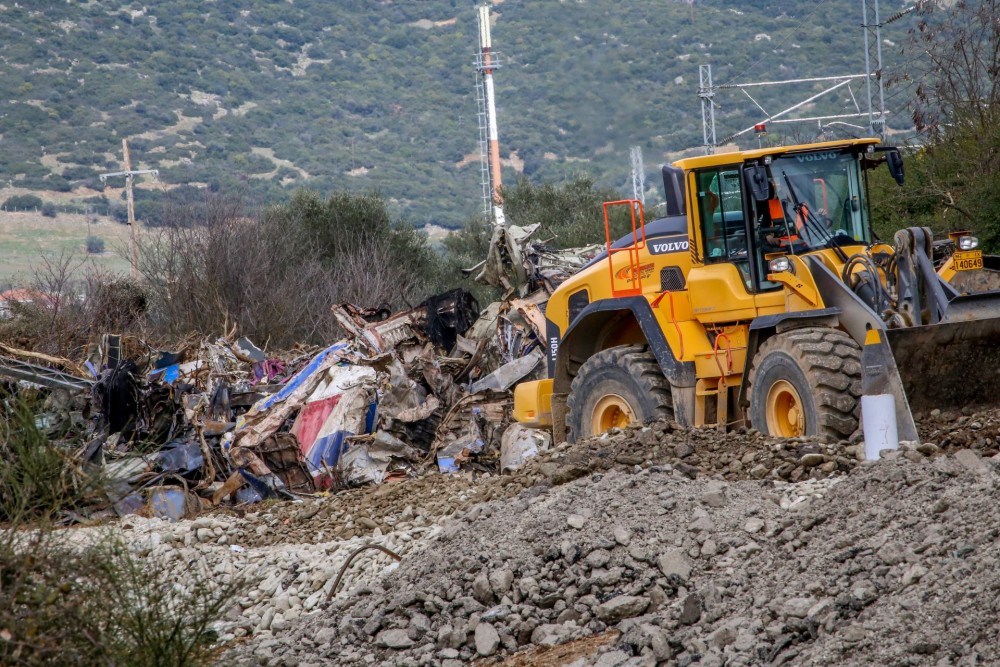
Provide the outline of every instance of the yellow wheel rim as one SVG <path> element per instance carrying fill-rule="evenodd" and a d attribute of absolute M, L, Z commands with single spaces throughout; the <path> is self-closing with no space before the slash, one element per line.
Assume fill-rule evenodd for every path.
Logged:
<path fill-rule="evenodd" d="M 792 384 L 785 380 L 779 380 L 773 384 L 768 392 L 766 403 L 766 419 L 769 435 L 783 437 L 793 437 L 805 434 L 805 417 L 800 396 Z"/>
<path fill-rule="evenodd" d="M 627 426 L 636 420 L 634 412 L 626 400 L 619 396 L 612 393 L 601 398 L 594 407 L 591 418 L 591 434 L 596 435 L 616 427 L 621 428 Z"/>

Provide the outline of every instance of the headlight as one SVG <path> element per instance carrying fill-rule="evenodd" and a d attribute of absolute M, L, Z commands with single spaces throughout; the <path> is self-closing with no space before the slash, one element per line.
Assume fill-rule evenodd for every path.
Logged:
<path fill-rule="evenodd" d="M 979 239 L 974 236 L 961 236 L 958 240 L 958 246 L 960 250 L 965 251 L 976 249 L 979 245 Z"/>
<path fill-rule="evenodd" d="M 768 263 L 769 273 L 778 273 L 790 271 L 791 267 L 791 263 L 788 257 L 783 256 L 781 257 L 773 258 Z"/>

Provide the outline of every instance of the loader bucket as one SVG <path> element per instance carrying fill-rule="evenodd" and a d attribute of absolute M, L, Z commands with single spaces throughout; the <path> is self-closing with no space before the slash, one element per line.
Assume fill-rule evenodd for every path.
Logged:
<path fill-rule="evenodd" d="M 949 304 L 941 323 L 902 329 L 892 329 L 885 332 L 912 413 L 927 412 L 936 408 L 947 409 L 1000 401 L 1000 292 L 988 292 L 954 298 Z"/>

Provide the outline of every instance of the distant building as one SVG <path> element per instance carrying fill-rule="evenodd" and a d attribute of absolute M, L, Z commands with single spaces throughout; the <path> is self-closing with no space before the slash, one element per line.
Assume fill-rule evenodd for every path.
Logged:
<path fill-rule="evenodd" d="M 0 318 L 6 319 L 12 317 L 12 308 L 13 304 L 33 305 L 35 304 L 46 307 L 54 305 L 55 299 L 41 291 L 32 289 L 22 288 L 11 288 L 0 293 Z"/>

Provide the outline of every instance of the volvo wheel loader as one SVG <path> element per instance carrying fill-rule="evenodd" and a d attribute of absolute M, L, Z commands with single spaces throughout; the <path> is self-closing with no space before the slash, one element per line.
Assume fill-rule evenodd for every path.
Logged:
<path fill-rule="evenodd" d="M 552 427 L 556 438 L 573 440 L 637 422 L 666 417 L 694 427 L 745 425 L 777 437 L 808 435 L 829 439 L 848 439 L 859 429 L 862 394 L 892 395 L 900 440 L 917 440 L 913 412 L 995 400 L 1000 394 L 1000 292 L 960 293 L 946 277 L 982 270 L 984 259 L 975 236 L 956 234 L 953 254 L 936 270 L 932 260 L 932 234 L 925 228 L 903 228 L 889 242 L 878 239 L 872 231 L 868 173 L 884 164 L 899 185 L 903 185 L 903 161 L 897 149 L 880 145 L 874 138 L 734 152 L 684 159 L 662 168 L 668 215 L 647 224 L 638 200 L 605 203 L 606 251 L 553 292 L 546 306 L 548 379 L 522 383 L 515 389 L 515 417 L 527 426 Z M 608 211 L 622 205 L 630 212 L 631 232 L 616 240 L 611 237 Z"/>

